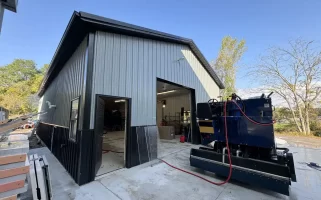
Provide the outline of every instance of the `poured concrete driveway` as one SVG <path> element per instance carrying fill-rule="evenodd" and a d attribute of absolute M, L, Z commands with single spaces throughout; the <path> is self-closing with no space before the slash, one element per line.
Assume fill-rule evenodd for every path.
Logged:
<path fill-rule="evenodd" d="M 91 183 L 80 187 L 75 193 L 75 198 L 83 200 L 92 199 L 143 199 L 190 200 L 196 200 L 207 199 L 211 200 L 228 199 L 262 199 L 321 199 L 321 169 L 314 169 L 307 166 L 306 162 L 316 162 L 321 163 L 321 149 L 312 149 L 296 147 L 290 147 L 290 151 L 294 153 L 295 164 L 298 182 L 291 185 L 290 197 L 282 195 L 277 193 L 232 181 L 222 186 L 216 186 L 190 175 L 181 172 L 172 168 L 161 162 L 156 161 L 129 169 L 123 169 L 110 173 Z M 189 166 L 189 149 L 182 149 L 184 150 L 165 156 L 164 160 L 178 167 L 194 172 L 211 180 L 216 182 L 223 181 L 214 175 Z"/>
<path fill-rule="evenodd" d="M 297 147 L 280 140 L 277 141 L 284 146 L 289 146 L 290 150 L 294 155 L 297 178 L 297 182 L 292 184 L 289 197 L 277 193 L 232 181 L 222 186 L 216 186 L 197 178 L 174 169 L 159 161 L 150 162 L 130 169 L 121 169 L 107 174 L 95 181 L 79 187 L 72 179 L 56 158 L 50 152 L 47 148 L 32 149 L 29 153 L 38 153 L 38 155 L 46 155 L 48 161 L 50 165 L 52 181 L 53 199 L 62 200 L 74 199 L 81 200 L 97 200 L 104 199 L 109 200 L 130 199 L 155 200 L 153 199 L 180 200 L 200 200 L 205 199 L 215 200 L 229 199 L 227 200 L 241 199 L 252 200 L 285 199 L 302 200 L 321 199 L 321 169 L 308 167 L 307 163 L 314 162 L 321 164 L 321 149 L 317 149 Z M 182 146 L 180 151 L 175 149 L 175 153 L 166 155 L 163 159 L 175 166 L 191 171 L 216 182 L 222 181 L 213 174 L 205 172 L 189 166 L 189 152 L 190 147 Z M 23 194 L 20 199 L 25 200 L 32 199 L 31 192 L 31 187 L 29 191 Z"/>

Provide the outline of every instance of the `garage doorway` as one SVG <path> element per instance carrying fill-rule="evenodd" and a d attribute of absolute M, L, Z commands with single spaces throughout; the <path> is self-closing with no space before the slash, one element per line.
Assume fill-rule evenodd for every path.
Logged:
<path fill-rule="evenodd" d="M 156 118 L 158 129 L 158 157 L 161 158 L 172 153 L 182 150 L 184 148 L 189 148 L 192 146 L 191 143 L 195 143 L 195 139 L 197 138 L 197 134 L 195 131 L 196 119 L 193 110 L 195 110 L 195 93 L 193 89 L 187 88 L 165 80 L 157 79 L 157 97 Z M 185 137 L 183 138 L 184 142 L 181 142 L 181 136 Z"/>
<path fill-rule="evenodd" d="M 95 173 L 96 177 L 125 167 L 126 149 L 126 135 L 129 125 L 128 117 L 129 105 L 129 99 L 121 97 L 107 96 L 101 95 L 97 95 L 96 109 L 95 120 L 95 143 L 94 143 L 96 151 L 95 157 L 96 157 Z"/>

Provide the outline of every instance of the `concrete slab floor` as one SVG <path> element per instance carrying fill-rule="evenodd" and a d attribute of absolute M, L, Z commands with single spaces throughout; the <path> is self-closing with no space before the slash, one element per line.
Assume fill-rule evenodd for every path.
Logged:
<path fill-rule="evenodd" d="M 53 189 L 54 199 L 64 200 L 69 199 L 89 200 L 100 199 L 122 200 L 131 199 L 173 199 L 178 200 L 182 199 L 187 200 L 207 200 L 240 199 L 255 200 L 259 199 L 263 200 L 274 199 L 292 200 L 311 199 L 320 199 L 321 193 L 321 171 L 310 167 L 306 164 L 309 162 L 321 163 L 321 149 L 314 149 L 295 147 L 290 146 L 290 150 L 294 156 L 297 178 L 297 182 L 292 184 L 290 191 L 290 196 L 283 195 L 260 188 L 255 187 L 232 181 L 222 186 L 213 185 L 198 178 L 172 168 L 157 160 L 138 166 L 128 169 L 124 168 L 104 175 L 95 181 L 87 184 L 80 187 L 76 185 L 68 174 L 47 148 L 41 148 L 37 153 L 41 155 L 42 151 L 47 157 L 51 167 L 51 172 L 53 179 Z M 185 148 L 184 145 L 180 150 L 175 148 L 175 153 L 169 154 L 163 157 L 164 160 L 175 166 L 179 167 L 197 174 L 215 182 L 219 182 L 223 180 L 214 174 L 197 169 L 189 166 L 189 157 L 190 147 Z M 289 146 L 283 143 L 282 146 Z"/>
<path fill-rule="evenodd" d="M 162 158 L 173 153 L 180 151 L 183 149 L 190 149 L 193 145 L 189 143 L 181 143 L 179 142 L 179 138 L 176 138 L 171 140 L 159 139 L 158 137 L 158 147 L 157 152 L 158 158 Z"/>
<path fill-rule="evenodd" d="M 125 132 L 123 131 L 116 131 L 112 132 L 108 132 L 108 133 L 103 135 L 103 150 L 104 150 L 102 154 L 102 164 L 96 175 L 97 176 L 99 176 L 118 169 L 123 168 L 125 164 L 124 157 L 124 153 L 120 153 L 125 151 L 125 142 L 124 137 Z"/>
<path fill-rule="evenodd" d="M 240 183 L 235 181 L 231 181 L 223 186 L 218 186 L 210 184 L 200 179 L 174 169 L 163 163 L 155 161 L 147 164 L 129 169 L 125 169 L 113 172 L 108 174 L 104 177 L 95 181 L 102 183 L 107 190 L 111 191 L 114 195 L 120 199 L 176 199 L 174 200 L 187 199 L 240 199 L 291 199 L 295 200 L 306 199 L 320 199 L 321 193 L 321 171 L 308 167 L 306 162 L 321 162 L 321 149 L 307 149 L 295 147 L 290 147 L 290 151 L 294 154 L 297 178 L 297 182 L 292 184 L 290 191 L 290 196 L 286 196 L 261 188 Z M 189 166 L 189 149 L 182 149 L 184 150 L 165 156 L 163 159 L 175 166 L 179 167 L 197 174 L 215 182 L 219 182 L 224 179 L 219 178 L 212 174 Z"/>

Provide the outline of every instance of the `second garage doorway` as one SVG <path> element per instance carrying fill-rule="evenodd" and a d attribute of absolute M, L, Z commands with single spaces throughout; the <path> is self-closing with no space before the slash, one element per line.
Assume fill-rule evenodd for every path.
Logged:
<path fill-rule="evenodd" d="M 195 132 L 196 120 L 193 110 L 195 110 L 195 93 L 192 89 L 181 86 L 171 82 L 160 79 L 157 79 L 157 97 L 156 120 L 158 128 L 158 157 L 161 158 L 172 153 L 179 151 L 184 148 L 190 148 L 192 142 L 195 143 L 194 141 L 198 134 Z"/>

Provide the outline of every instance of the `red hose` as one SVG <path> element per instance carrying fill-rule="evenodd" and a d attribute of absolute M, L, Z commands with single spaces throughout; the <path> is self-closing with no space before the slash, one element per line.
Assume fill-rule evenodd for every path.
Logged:
<path fill-rule="evenodd" d="M 229 181 L 231 177 L 232 173 L 232 165 L 230 151 L 228 143 L 228 139 L 227 122 L 226 114 L 227 106 L 227 102 L 225 102 L 224 109 L 224 116 L 225 128 L 225 132 L 226 146 L 228 151 L 229 169 L 229 174 L 226 180 L 222 182 L 218 183 L 211 181 L 198 175 L 188 171 L 182 169 L 174 166 L 161 159 L 160 160 L 169 166 L 173 168 L 188 174 L 192 175 L 210 183 L 216 185 L 223 185 Z"/>
<path fill-rule="evenodd" d="M 251 119 L 246 115 L 235 101 L 229 101 L 232 102 L 236 105 L 243 115 L 245 117 L 251 122 L 258 125 L 265 126 L 269 126 L 274 124 L 275 122 L 273 119 L 272 123 L 263 123 L 257 122 Z M 225 115 L 226 117 L 226 112 Z"/>
<path fill-rule="evenodd" d="M 110 152 L 117 153 L 123 153 L 125 152 L 120 152 L 112 150 L 107 150 L 103 149 L 102 152 L 103 150 L 103 154 Z"/>
<path fill-rule="evenodd" d="M 218 183 L 211 181 L 198 175 L 193 173 L 179 168 L 172 165 L 161 159 L 160 160 L 169 166 L 173 168 L 188 174 L 192 175 L 210 183 L 216 185 L 222 185 L 226 183 L 230 180 L 232 173 L 232 165 L 230 151 L 228 142 L 228 138 L 227 119 L 227 100 L 224 104 L 224 117 L 225 133 L 226 145 L 228 153 L 229 167 L 229 174 L 226 180 L 222 182 Z M 274 124 L 276 122 L 274 121 L 271 123 L 260 123 L 255 121 L 251 119 L 246 115 L 235 101 L 230 101 L 232 102 L 236 105 L 243 115 L 251 122 L 258 125 L 265 126 L 269 126 Z"/>

